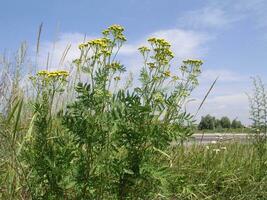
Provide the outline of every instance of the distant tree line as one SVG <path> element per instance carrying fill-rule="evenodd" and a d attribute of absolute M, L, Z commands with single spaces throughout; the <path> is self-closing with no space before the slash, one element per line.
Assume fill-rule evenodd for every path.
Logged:
<path fill-rule="evenodd" d="M 215 117 L 210 115 L 206 115 L 206 116 L 201 117 L 201 120 L 198 126 L 198 129 L 201 130 L 212 130 L 229 129 L 234 129 L 243 128 L 244 126 L 241 122 L 236 119 L 232 120 L 232 121 L 227 117 L 225 116 L 220 119 L 216 119 Z"/>

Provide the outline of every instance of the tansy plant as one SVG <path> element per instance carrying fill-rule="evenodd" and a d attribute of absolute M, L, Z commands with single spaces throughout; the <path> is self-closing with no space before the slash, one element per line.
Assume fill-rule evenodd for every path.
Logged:
<path fill-rule="evenodd" d="M 181 76 L 176 75 L 171 73 L 170 68 L 171 64 L 170 63 L 174 57 L 174 53 L 170 49 L 171 45 L 163 39 L 151 38 L 147 40 L 149 41 L 150 47 L 143 46 L 143 47 L 138 48 L 144 59 L 144 65 L 141 71 L 140 78 L 142 85 L 142 87 L 134 89 L 142 96 L 143 104 L 150 104 L 153 108 L 155 113 L 157 113 L 158 117 L 163 117 L 165 121 L 172 121 L 176 119 L 181 113 L 180 111 L 191 92 L 198 84 L 197 78 L 201 71 L 200 67 L 202 64 L 202 60 L 185 60 L 180 68 Z M 172 89 L 167 92 L 166 91 L 169 82 L 173 83 Z"/>
<path fill-rule="evenodd" d="M 138 48 L 144 60 L 144 65 L 140 74 L 141 86 L 127 90 L 120 89 L 114 90 L 125 68 L 117 59 L 119 51 L 126 39 L 123 33 L 124 28 L 118 25 L 113 25 L 103 31 L 103 37 L 86 42 L 79 45 L 80 55 L 74 62 L 79 72 L 85 73 L 88 81 L 78 83 L 76 88 L 77 98 L 68 108 L 63 118 L 63 123 L 73 137 L 73 141 L 77 148 L 73 162 L 73 166 L 75 181 L 73 188 L 76 192 L 76 199 L 153 199 L 164 193 L 161 186 L 164 176 L 160 176 L 162 171 L 167 172 L 171 165 L 165 167 L 155 159 L 159 155 L 166 155 L 166 159 L 171 162 L 171 157 L 166 152 L 171 141 L 187 137 L 191 134 L 190 127 L 192 120 L 190 114 L 184 112 L 185 103 L 191 92 L 198 84 L 197 78 L 203 61 L 197 60 L 185 60 L 180 68 L 180 75 L 174 75 L 170 70 L 171 61 L 174 57 L 170 44 L 163 39 L 153 38 L 148 40 L 149 46 Z"/>
<path fill-rule="evenodd" d="M 63 187 L 64 183 L 64 178 L 69 177 L 64 173 L 68 170 L 65 170 L 70 162 L 68 148 L 64 144 L 65 137 L 57 124 L 59 119 L 56 119 L 52 111 L 53 100 L 54 100 L 56 94 L 60 94 L 64 91 L 64 87 L 67 81 L 69 74 L 67 71 L 45 71 L 40 71 L 34 76 L 30 77 L 33 85 L 36 89 L 36 93 L 37 93 L 35 102 L 33 102 L 34 112 L 32 128 L 32 132 L 26 143 L 26 145 L 23 151 L 24 158 L 26 162 L 25 165 L 28 166 L 31 172 L 28 178 L 29 191 L 33 199 L 60 199 L 64 193 Z"/>
<path fill-rule="evenodd" d="M 63 89 L 67 81 L 67 77 L 69 76 L 69 72 L 64 70 L 53 71 L 41 70 L 43 71 L 39 71 L 35 76 L 31 76 L 30 79 L 32 83 L 35 88 L 37 93 L 37 97 L 45 93 L 50 96 L 51 94 L 52 96 L 53 97 L 56 92 L 62 92 L 65 90 Z"/>
<path fill-rule="evenodd" d="M 79 45 L 79 48 L 81 52 L 80 57 L 73 62 L 77 65 L 78 71 L 81 70 L 87 74 L 89 79 L 89 83 L 93 87 L 90 89 L 98 91 L 101 90 L 105 96 L 107 91 L 110 89 L 112 81 L 116 80 L 115 83 L 120 80 L 120 74 L 125 71 L 124 67 L 116 58 L 119 51 L 122 45 L 126 40 L 125 36 L 123 34 L 124 28 L 118 25 L 114 25 L 103 31 L 103 37 L 101 38 L 88 41 Z"/>

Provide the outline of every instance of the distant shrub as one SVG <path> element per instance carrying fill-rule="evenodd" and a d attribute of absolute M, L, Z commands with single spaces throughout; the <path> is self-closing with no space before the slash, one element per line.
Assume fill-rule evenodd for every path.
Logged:
<path fill-rule="evenodd" d="M 231 128 L 231 122 L 229 118 L 227 117 L 222 117 L 220 121 L 221 123 L 222 128 Z"/>
<path fill-rule="evenodd" d="M 216 122 L 215 117 L 213 117 L 210 115 L 206 115 L 205 117 L 201 117 L 201 120 L 198 126 L 198 129 L 201 130 L 205 129 L 214 130 L 216 126 Z"/>
<path fill-rule="evenodd" d="M 227 117 L 222 117 L 221 119 L 217 119 L 214 117 L 210 115 L 207 115 L 203 117 L 202 116 L 200 122 L 198 126 L 198 129 L 201 130 L 209 130 L 220 131 L 224 129 L 237 129 L 242 128 L 244 127 L 241 122 L 236 119 L 235 119 L 231 122 L 229 118 Z"/>

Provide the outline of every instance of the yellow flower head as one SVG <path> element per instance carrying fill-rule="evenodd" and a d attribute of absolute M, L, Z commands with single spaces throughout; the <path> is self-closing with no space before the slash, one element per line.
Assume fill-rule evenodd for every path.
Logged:
<path fill-rule="evenodd" d="M 147 65 L 148 65 L 150 69 L 154 69 L 156 67 L 155 64 L 156 63 L 147 63 Z"/>
<path fill-rule="evenodd" d="M 118 80 L 122 79 L 118 76 L 114 77 L 115 82 L 116 81 L 120 81 Z"/>
<path fill-rule="evenodd" d="M 151 50 L 147 47 L 145 46 L 143 46 L 137 49 L 143 54 L 150 51 Z"/>
<path fill-rule="evenodd" d="M 69 72 L 65 70 L 59 70 L 58 72 L 57 70 L 57 75 L 62 76 L 66 76 L 64 77 L 69 76 Z"/>
<path fill-rule="evenodd" d="M 200 66 L 203 64 L 203 61 L 199 60 L 189 59 L 188 60 L 184 60 L 183 63 L 186 64 Z"/>
<path fill-rule="evenodd" d="M 109 34 L 109 30 L 105 30 L 103 32 L 102 30 L 102 34 L 105 36 L 108 36 Z"/>
<path fill-rule="evenodd" d="M 118 25 L 112 25 L 102 32 L 102 34 L 106 37 L 110 35 L 111 35 L 116 39 L 121 42 L 122 42 L 126 41 L 126 37 L 123 34 L 124 28 L 122 26 Z"/>
<path fill-rule="evenodd" d="M 120 69 L 121 65 L 119 62 L 112 62 L 111 64 L 107 65 L 107 67 L 113 69 L 113 70 L 117 70 Z"/>
<path fill-rule="evenodd" d="M 107 48 L 110 43 L 111 43 L 110 39 L 106 38 L 97 38 L 99 39 L 94 39 L 87 42 L 88 45 L 99 47 L 103 49 L 103 48 Z"/>
<path fill-rule="evenodd" d="M 152 44 L 159 45 L 160 46 L 169 48 L 171 45 L 169 44 L 170 43 L 165 40 L 166 39 L 161 39 L 153 37 L 151 38 L 149 38 L 148 41 L 149 42 Z"/>
<path fill-rule="evenodd" d="M 116 36 L 116 40 L 117 39 L 121 41 L 126 41 L 126 37 L 124 35 L 120 34 Z"/>
<path fill-rule="evenodd" d="M 158 39 L 153 37 L 151 38 L 150 39 L 149 37 L 148 42 L 153 43 Z"/>
<path fill-rule="evenodd" d="M 37 76 L 48 77 L 65 77 L 69 76 L 69 72 L 64 70 L 50 71 L 50 72 L 46 70 L 42 70 L 38 72 L 37 75 Z"/>
<path fill-rule="evenodd" d="M 82 50 L 88 46 L 87 43 L 82 43 L 77 47 L 81 50 Z"/>
<path fill-rule="evenodd" d="M 108 30 L 116 31 L 121 32 L 125 31 L 124 30 L 124 29 L 121 25 L 117 25 L 115 24 L 113 25 L 109 27 L 108 26 Z"/>
<path fill-rule="evenodd" d="M 40 76 L 48 75 L 50 73 L 46 70 L 42 70 L 38 72 L 37 75 Z"/>
<path fill-rule="evenodd" d="M 168 70 L 164 72 L 163 73 L 165 77 L 170 77 L 171 76 L 171 72 Z"/>

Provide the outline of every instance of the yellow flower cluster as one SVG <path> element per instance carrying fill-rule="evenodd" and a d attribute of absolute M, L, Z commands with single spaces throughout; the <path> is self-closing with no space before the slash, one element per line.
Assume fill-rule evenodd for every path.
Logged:
<path fill-rule="evenodd" d="M 149 42 L 152 44 L 160 45 L 161 46 L 166 47 L 170 47 L 171 46 L 169 42 L 168 42 L 164 39 L 155 38 L 153 37 L 154 38 L 149 38 L 148 41 Z"/>
<path fill-rule="evenodd" d="M 121 25 L 117 25 L 115 24 L 107 28 L 110 30 L 119 32 L 123 32 L 124 30 L 124 29 Z"/>
<path fill-rule="evenodd" d="M 150 50 L 148 47 L 144 46 L 141 47 L 137 49 L 143 54 L 146 52 L 149 52 Z"/>
<path fill-rule="evenodd" d="M 116 81 L 120 81 L 118 80 L 122 79 L 118 76 L 114 77 L 115 82 Z"/>
<path fill-rule="evenodd" d="M 84 43 L 81 43 L 78 47 L 81 51 L 87 49 L 87 51 L 90 47 L 95 48 L 97 48 L 101 54 L 102 56 L 103 54 L 106 56 L 111 55 L 111 49 L 118 44 L 121 45 L 122 42 L 126 41 L 126 37 L 123 34 L 124 29 L 122 26 L 118 25 L 112 25 L 102 32 L 104 36 L 104 37 L 96 39 L 94 39 Z"/>
<path fill-rule="evenodd" d="M 112 63 L 107 65 L 108 68 L 115 70 L 117 70 L 121 68 L 121 64 L 117 62 L 112 62 Z"/>
<path fill-rule="evenodd" d="M 147 63 L 147 65 L 148 65 L 150 69 L 152 69 L 156 68 L 155 63 Z"/>
<path fill-rule="evenodd" d="M 153 37 L 154 38 L 149 38 L 148 41 L 150 43 L 155 54 L 154 55 L 152 58 L 153 58 L 162 65 L 167 65 L 174 56 L 174 53 L 173 53 L 170 48 L 172 46 L 164 39 L 155 38 Z M 140 50 L 142 54 L 142 51 L 147 50 L 143 47 L 142 47 L 138 50 Z"/>
<path fill-rule="evenodd" d="M 42 75 L 46 75 L 50 73 L 46 70 L 42 70 L 38 72 L 37 75 L 41 76 Z"/>
<path fill-rule="evenodd" d="M 107 38 L 98 38 L 100 39 L 96 39 L 88 41 L 88 43 L 86 44 L 91 45 L 99 46 L 105 48 L 106 48 L 111 41 Z"/>
<path fill-rule="evenodd" d="M 82 43 L 80 44 L 79 44 L 78 48 L 81 50 L 89 46 L 88 45 L 87 43 Z"/>
<path fill-rule="evenodd" d="M 126 37 L 123 35 L 117 35 L 116 38 L 117 39 L 121 41 L 126 41 Z"/>
<path fill-rule="evenodd" d="M 50 72 L 46 70 L 42 70 L 38 72 L 37 75 L 38 76 L 54 77 L 65 77 L 69 76 L 69 72 L 64 70 L 50 71 L 52 72 Z"/>
<path fill-rule="evenodd" d="M 186 64 L 195 65 L 199 66 L 203 64 L 203 61 L 199 60 L 189 59 L 188 60 L 184 60 L 183 63 Z"/>
<path fill-rule="evenodd" d="M 115 39 L 116 39 L 122 42 L 126 41 L 126 37 L 123 34 L 124 28 L 122 26 L 118 25 L 114 24 L 116 25 L 113 25 L 109 27 L 101 33 L 103 34 L 103 35 L 107 37 L 109 35 L 113 35 Z"/>
<path fill-rule="evenodd" d="M 170 77 L 171 76 L 171 72 L 168 70 L 164 72 L 163 71 L 163 75 L 166 77 Z"/>
<path fill-rule="evenodd" d="M 111 43 L 110 39 L 106 38 L 97 38 L 99 39 L 94 39 L 89 41 L 85 43 L 81 43 L 79 46 L 79 49 L 82 50 L 90 46 L 95 46 L 103 48 L 107 48 L 110 43 Z"/>
<path fill-rule="evenodd" d="M 174 53 L 168 48 L 156 48 L 154 49 L 157 54 L 158 57 L 163 59 L 164 57 L 169 56 L 171 58 L 175 57 L 174 56 Z"/>
<path fill-rule="evenodd" d="M 101 52 L 107 56 L 109 56 L 113 53 L 112 52 L 108 50 L 102 49 Z"/>

